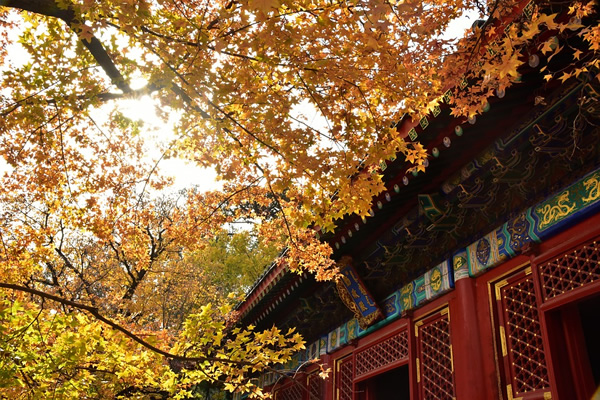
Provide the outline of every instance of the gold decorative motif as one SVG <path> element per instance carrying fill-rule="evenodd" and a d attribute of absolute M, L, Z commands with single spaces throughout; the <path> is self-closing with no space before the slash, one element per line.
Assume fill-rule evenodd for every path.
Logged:
<path fill-rule="evenodd" d="M 423 325 L 423 321 L 421 320 L 416 323 L 415 323 L 414 327 L 415 331 L 415 337 L 419 338 L 419 327 Z"/>
<path fill-rule="evenodd" d="M 446 104 L 450 104 L 452 97 L 452 92 L 450 89 L 446 91 L 443 96 L 443 99 Z"/>
<path fill-rule="evenodd" d="M 537 213 L 542 215 L 539 227 L 542 230 L 572 213 L 575 209 L 576 205 L 570 202 L 569 195 L 569 191 L 565 191 L 555 199 L 556 205 L 546 204 L 536 209 Z"/>
<path fill-rule="evenodd" d="M 383 316 L 380 310 L 378 308 L 378 310 L 372 313 L 367 316 L 363 317 L 359 323 L 364 322 L 364 326 L 360 325 L 362 329 L 365 329 L 376 321 L 382 318 Z"/>
<path fill-rule="evenodd" d="M 355 319 L 353 319 L 348 322 L 347 327 L 348 337 L 348 341 L 349 341 L 356 338 L 357 334 L 357 327 L 356 329 L 357 320 Z"/>
<path fill-rule="evenodd" d="M 413 289 L 413 285 L 412 282 L 408 284 L 401 288 L 400 298 L 403 310 L 408 310 L 406 309 L 412 308 L 412 299 L 411 297 Z"/>
<path fill-rule="evenodd" d="M 408 133 L 409 138 L 414 141 L 415 140 L 417 139 L 418 135 L 415 129 L 413 128 L 411 128 Z"/>
<path fill-rule="evenodd" d="M 589 178 L 585 180 L 583 184 L 588 192 L 588 196 L 581 199 L 585 203 L 592 202 L 600 198 L 600 182 L 598 177 L 594 176 Z"/>
<path fill-rule="evenodd" d="M 453 261 L 454 265 L 454 270 L 458 270 L 462 268 L 465 264 L 466 262 L 465 258 L 461 256 L 456 256 Z"/>
<path fill-rule="evenodd" d="M 503 326 L 499 326 L 499 331 L 501 344 L 502 352 L 502 356 L 505 357 L 507 356 L 507 345 L 506 341 L 505 330 Z"/>
<path fill-rule="evenodd" d="M 499 300 L 501 297 L 501 288 L 507 285 L 508 283 L 508 281 L 507 280 L 503 280 L 495 284 L 495 288 L 496 300 Z"/>
<path fill-rule="evenodd" d="M 531 19 L 535 6 L 535 4 L 533 0 L 532 0 L 525 6 L 522 12 L 522 13 L 527 19 Z"/>
<path fill-rule="evenodd" d="M 507 387 L 507 395 L 509 400 L 522 400 L 522 397 L 513 397 L 512 385 L 510 384 L 508 384 Z"/>
<path fill-rule="evenodd" d="M 367 329 L 370 325 L 383 316 L 380 310 L 378 309 L 368 315 L 363 316 L 361 311 L 366 312 L 367 308 L 361 300 L 358 305 L 357 305 L 350 293 L 340 278 L 336 283 L 336 287 L 341 300 L 354 314 L 358 322 L 361 329 Z"/>
<path fill-rule="evenodd" d="M 442 285 L 442 276 L 440 270 L 436 268 L 431 272 L 430 283 L 431 287 L 435 293 L 436 292 L 439 291 Z"/>
<path fill-rule="evenodd" d="M 340 279 L 336 283 L 337 290 L 340 297 L 342 301 L 353 313 L 357 318 L 361 315 L 356 304 L 352 298 L 346 287 Z"/>
<path fill-rule="evenodd" d="M 385 305 L 386 312 L 389 314 L 391 314 L 395 312 L 395 306 L 393 304 L 387 303 Z"/>
<path fill-rule="evenodd" d="M 379 165 L 381 170 L 384 171 L 387 169 L 387 164 L 385 160 L 382 160 Z"/>
<path fill-rule="evenodd" d="M 342 275 L 341 278 L 346 286 L 351 286 L 352 283 L 348 277 L 344 275 Z"/>
<path fill-rule="evenodd" d="M 449 347 L 450 355 L 450 360 L 451 368 L 451 372 L 454 372 L 454 367 L 453 352 L 453 348 L 451 343 Z"/>

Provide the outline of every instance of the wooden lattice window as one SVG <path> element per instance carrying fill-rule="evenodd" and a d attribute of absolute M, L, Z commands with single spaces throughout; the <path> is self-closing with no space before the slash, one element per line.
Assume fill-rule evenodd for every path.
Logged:
<path fill-rule="evenodd" d="M 350 356 L 342 360 L 338 361 L 336 392 L 337 394 L 337 400 L 353 400 L 353 368 L 354 366 L 352 356 Z"/>
<path fill-rule="evenodd" d="M 308 376 L 308 384 L 309 400 L 322 400 L 323 396 L 323 379 L 317 374 L 312 374 Z"/>
<path fill-rule="evenodd" d="M 593 241 L 552 260 L 546 262 L 539 266 L 539 272 L 544 300 L 547 300 L 595 281 L 600 280 L 600 254 L 597 242 Z"/>
<path fill-rule="evenodd" d="M 372 372 L 379 370 L 379 369 L 403 362 L 408 360 L 409 353 L 408 344 L 408 332 L 405 330 L 393 336 L 356 353 L 355 358 L 356 365 L 355 376 L 357 379 Z"/>
<path fill-rule="evenodd" d="M 495 293 L 498 321 L 498 333 L 503 361 L 505 383 L 508 397 L 513 398 L 543 390 L 549 388 L 549 381 L 543 345 L 541 328 L 533 278 L 530 266 L 506 279 L 495 284 Z"/>
<path fill-rule="evenodd" d="M 417 338 L 417 377 L 419 385 L 419 390 L 421 399 L 427 399 L 452 400 L 454 396 L 452 352 L 449 315 L 446 308 L 445 310 L 429 316 L 419 321 L 415 325 L 415 334 Z"/>
<path fill-rule="evenodd" d="M 275 394 L 275 400 L 302 400 L 303 396 L 303 392 L 305 391 L 305 387 L 301 384 L 297 382 L 292 382 L 291 384 L 283 388 L 276 391 Z"/>

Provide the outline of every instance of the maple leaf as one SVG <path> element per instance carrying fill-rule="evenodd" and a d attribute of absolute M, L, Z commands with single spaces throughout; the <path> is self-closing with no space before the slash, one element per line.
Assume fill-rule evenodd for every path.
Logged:
<path fill-rule="evenodd" d="M 276 9 L 280 6 L 280 4 L 279 0 L 249 0 L 248 4 L 251 9 L 258 10 L 266 14 Z"/>
<path fill-rule="evenodd" d="M 503 57 L 502 61 L 497 68 L 498 77 L 502 78 L 506 76 L 511 76 L 516 77 L 520 74 L 517 71 L 518 67 L 524 63 L 518 59 L 518 54 L 508 55 Z"/>
<path fill-rule="evenodd" d="M 554 14 L 540 14 L 537 19 L 538 24 L 544 24 L 546 25 L 548 29 L 553 29 L 557 27 L 558 25 L 554 20 L 558 14 L 556 13 Z"/>
<path fill-rule="evenodd" d="M 80 27 L 79 36 L 81 40 L 86 40 L 89 44 L 94 36 L 92 30 L 88 25 L 82 24 Z"/>
<path fill-rule="evenodd" d="M 585 67 L 581 68 L 577 68 L 573 71 L 573 75 L 576 77 L 578 77 L 583 73 L 588 72 L 588 69 Z"/>
<path fill-rule="evenodd" d="M 522 30 L 521 34 L 521 38 L 524 40 L 530 40 L 534 38 L 540 31 L 538 21 L 533 21 L 532 23 L 527 26 L 526 27 L 526 28 Z"/>
<path fill-rule="evenodd" d="M 556 42 L 555 38 L 552 37 L 544 42 L 541 48 L 541 52 L 544 54 L 545 54 L 551 51 L 556 48 Z"/>
<path fill-rule="evenodd" d="M 564 74 L 559 78 L 563 83 L 572 76 L 572 73 L 570 73 L 564 72 L 566 73 L 562 73 Z"/>

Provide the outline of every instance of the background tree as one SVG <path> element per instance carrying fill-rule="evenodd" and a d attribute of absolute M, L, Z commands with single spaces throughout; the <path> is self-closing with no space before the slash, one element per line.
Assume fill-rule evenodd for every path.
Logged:
<path fill-rule="evenodd" d="M 569 19 L 557 21 L 552 2 L 533 7 L 530 18 L 497 33 L 497 21 L 514 10 L 516 1 L 435 0 L 430 2 L 377 0 L 359 2 L 268 0 L 187 1 L 5 0 L 0 8 L 1 47 L 0 152 L 6 163 L 0 187 L 0 320 L 0 385 L 11 397 L 144 397 L 191 396 L 192 386 L 202 381 L 217 382 L 227 389 L 261 393 L 248 376 L 287 359 L 303 345 L 295 333 L 236 327 L 230 299 L 224 297 L 242 250 L 265 253 L 245 260 L 257 266 L 275 249 L 289 248 L 283 261 L 293 270 L 314 272 L 318 280 L 336 278 L 328 246 L 319 242 L 310 226 L 331 231 L 335 220 L 347 214 L 369 215 L 372 197 L 384 189 L 379 163 L 401 155 L 422 171 L 427 154 L 418 142 L 406 143 L 390 125 L 405 111 L 418 117 L 440 102 L 445 90 L 466 79 L 473 83 L 465 90 L 453 89 L 453 114 L 471 116 L 479 112 L 490 94 L 516 83 L 525 50 L 538 47 L 549 58 L 569 47 L 574 63 L 566 70 L 546 70 L 547 79 L 598 79 L 600 29 L 593 18 L 595 2 L 572 2 Z M 119 113 L 119 100 L 151 96 L 163 118 L 175 118 L 172 140 L 155 161 L 146 158 L 143 126 Z M 203 166 L 213 166 L 225 182 L 221 191 L 204 192 L 191 189 L 171 198 L 154 195 L 167 189 L 170 180 L 160 177 L 160 158 L 181 157 Z M 488 19 L 461 41 L 441 38 L 450 23 L 469 9 Z M 223 238 L 223 228 L 239 221 L 253 221 L 257 248 L 240 246 L 239 237 Z M 23 64 L 11 65 L 9 55 L 17 41 L 29 57 Z M 308 118 L 304 106 L 319 113 L 316 122 Z M 147 84 L 135 90 L 130 82 L 142 78 Z M 553 30 L 552 38 L 539 39 L 545 30 Z"/>

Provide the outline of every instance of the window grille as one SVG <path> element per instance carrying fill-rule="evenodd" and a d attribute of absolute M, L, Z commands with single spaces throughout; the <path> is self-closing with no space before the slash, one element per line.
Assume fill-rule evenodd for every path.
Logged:
<path fill-rule="evenodd" d="M 446 399 L 450 400 L 454 399 L 453 370 L 451 341 L 449 317 L 446 308 L 446 312 L 442 312 L 427 318 L 416 323 L 415 328 L 417 337 L 419 354 L 417 361 L 417 372 L 422 399 L 437 399 L 441 400 Z"/>
<path fill-rule="evenodd" d="M 356 363 L 356 379 L 369 373 L 401 361 L 408 360 L 408 332 L 405 330 L 389 338 L 358 352 L 355 357 Z"/>
<path fill-rule="evenodd" d="M 309 400 L 322 400 L 323 397 L 322 392 L 323 379 L 316 374 L 313 374 L 308 377 Z"/>
<path fill-rule="evenodd" d="M 533 277 L 531 273 L 531 268 L 527 268 L 496 284 L 495 293 L 498 308 L 499 332 L 500 343 L 503 360 L 505 381 L 507 385 L 506 389 L 509 397 L 518 397 L 524 394 L 549 388 L 549 380 L 543 346 L 542 335 Z"/>
<path fill-rule="evenodd" d="M 302 400 L 302 396 L 304 389 L 302 385 L 296 382 L 292 382 L 291 385 L 285 387 L 276 391 L 275 398 L 277 400 Z"/>
<path fill-rule="evenodd" d="M 338 379 L 338 385 L 337 390 L 338 396 L 338 400 L 353 400 L 353 361 L 351 356 L 339 362 Z"/>
<path fill-rule="evenodd" d="M 598 250 L 598 245 L 595 240 L 594 242 L 584 245 L 561 256 L 547 262 L 539 266 L 540 277 L 542 284 L 542 289 L 544 300 L 548 300 L 569 291 L 573 290 L 597 280 L 600 280 L 600 253 Z"/>

